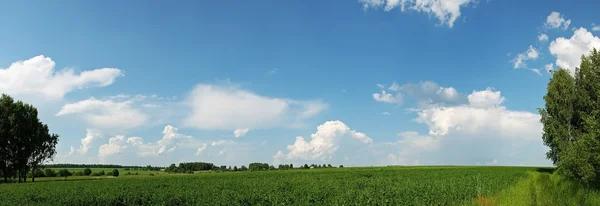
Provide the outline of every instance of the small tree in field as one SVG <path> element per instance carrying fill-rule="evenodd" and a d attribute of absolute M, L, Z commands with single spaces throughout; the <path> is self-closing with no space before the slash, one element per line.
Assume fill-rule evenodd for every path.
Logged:
<path fill-rule="evenodd" d="M 117 177 L 119 176 L 119 172 L 118 169 L 113 169 L 112 174 L 112 176 Z"/>
<path fill-rule="evenodd" d="M 83 170 L 83 174 L 86 176 L 88 176 L 92 174 L 92 172 L 90 168 L 86 168 Z"/>

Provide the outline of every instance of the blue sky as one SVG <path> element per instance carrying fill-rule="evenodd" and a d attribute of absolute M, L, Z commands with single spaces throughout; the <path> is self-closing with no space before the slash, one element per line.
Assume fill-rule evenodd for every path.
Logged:
<path fill-rule="evenodd" d="M 599 6 L 595 1 L 485 1 L 427 1 L 362 0 L 356 1 L 259 1 L 243 4 L 231 1 L 180 1 L 176 4 L 162 1 L 105 1 L 101 3 L 78 1 L 64 1 L 60 4 L 43 1 L 4 2 L 0 22 L 4 32 L 0 32 L 0 91 L 36 105 L 44 122 L 61 137 L 55 162 L 142 164 L 166 165 L 183 161 L 209 161 L 218 164 L 239 165 L 254 161 L 273 163 L 326 163 L 350 165 L 427 164 L 450 164 L 547 165 L 536 108 L 542 107 L 545 87 L 550 76 L 546 69 L 564 68 L 572 71 L 578 63 L 578 57 L 595 47 L 600 49 L 600 20 L 593 9 Z"/>

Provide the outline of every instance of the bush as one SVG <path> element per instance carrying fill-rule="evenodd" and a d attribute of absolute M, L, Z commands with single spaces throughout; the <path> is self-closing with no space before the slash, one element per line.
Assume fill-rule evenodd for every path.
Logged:
<path fill-rule="evenodd" d="M 149 176 L 154 176 L 154 174 L 153 173 L 149 173 Z"/>
<path fill-rule="evenodd" d="M 112 176 L 117 177 L 119 176 L 119 172 L 118 169 L 113 169 L 112 174 Z"/>
<path fill-rule="evenodd" d="M 103 176 L 99 173 L 95 172 L 90 175 L 92 176 Z"/>
<path fill-rule="evenodd" d="M 54 170 L 50 169 L 45 169 L 44 172 L 45 176 L 48 177 L 56 177 L 57 175 L 57 174 Z"/>
<path fill-rule="evenodd" d="M 75 176 L 84 176 L 84 172 L 82 171 L 78 171 L 73 174 Z"/>
<path fill-rule="evenodd" d="M 113 176 L 113 173 L 110 171 L 105 174 L 107 176 Z"/>
<path fill-rule="evenodd" d="M 90 168 L 86 168 L 83 170 L 83 174 L 86 176 L 88 176 L 92 174 L 92 172 Z"/>
<path fill-rule="evenodd" d="M 58 175 L 61 177 L 67 177 L 73 175 L 68 169 L 62 169 L 58 171 Z"/>
<path fill-rule="evenodd" d="M 34 172 L 35 177 L 46 177 L 45 173 L 40 169 L 36 169 Z M 1 175 L 1 171 L 0 173 Z"/>
<path fill-rule="evenodd" d="M 100 177 L 101 176 L 104 176 L 105 174 L 105 172 L 103 170 L 99 172 Z"/>
<path fill-rule="evenodd" d="M 345 166 L 341 165 L 340 164 L 339 168 L 343 168 Z"/>

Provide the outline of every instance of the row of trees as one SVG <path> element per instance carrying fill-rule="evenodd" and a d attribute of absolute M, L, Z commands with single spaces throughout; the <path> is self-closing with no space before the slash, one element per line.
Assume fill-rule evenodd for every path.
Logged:
<path fill-rule="evenodd" d="M 191 174 L 195 171 L 216 171 L 220 172 L 241 171 L 251 171 L 274 170 L 285 170 L 294 169 L 294 164 L 281 164 L 276 167 L 267 163 L 260 163 L 256 162 L 254 163 L 250 163 L 248 167 L 244 166 L 239 167 L 235 166 L 234 167 L 228 166 L 217 166 L 212 163 L 200 162 L 189 162 L 185 163 L 180 163 L 179 166 L 172 164 L 163 171 L 173 173 L 187 173 Z M 309 166 L 308 164 L 304 164 L 297 169 L 323 168 L 334 168 L 331 164 L 324 165 L 326 164 L 320 165 L 312 164 Z M 343 164 L 338 167 L 343 168 Z"/>
<path fill-rule="evenodd" d="M 576 70 L 573 77 L 567 70 L 560 69 L 554 71 L 547 87 L 547 93 L 544 97 L 545 103 L 545 108 L 539 110 L 543 127 L 543 141 L 550 149 L 546 155 L 556 166 L 559 173 L 564 176 L 571 178 L 588 185 L 600 185 L 600 54 L 595 48 L 589 56 L 583 56 L 580 66 Z"/>
<path fill-rule="evenodd" d="M 159 171 L 165 168 L 163 167 L 153 166 L 149 165 L 145 166 L 126 166 L 122 165 L 106 164 L 46 164 L 42 167 L 49 168 L 122 168 L 126 170 L 140 170 L 155 171 Z"/>
<path fill-rule="evenodd" d="M 34 171 L 40 167 L 40 165 L 46 161 L 51 160 L 56 153 L 55 147 L 58 142 L 59 135 L 55 134 L 50 134 L 48 126 L 40 121 L 38 117 L 38 111 L 34 106 L 18 101 L 14 101 L 13 97 L 3 94 L 0 98 L 0 172 L 6 182 L 13 178 L 18 178 L 18 182 L 25 181 L 29 171 Z M 36 176 L 32 174 L 32 182 Z"/>

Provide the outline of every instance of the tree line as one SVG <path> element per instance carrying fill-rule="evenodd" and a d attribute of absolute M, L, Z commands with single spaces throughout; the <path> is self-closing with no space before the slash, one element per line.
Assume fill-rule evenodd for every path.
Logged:
<path fill-rule="evenodd" d="M 600 186 L 600 53 L 595 49 L 587 56 L 582 56 L 580 65 L 575 71 L 573 77 L 567 70 L 561 69 L 552 72 L 552 76 L 547 86 L 547 93 L 544 97 L 545 103 L 545 108 L 539 109 L 543 126 L 543 141 L 550 149 L 546 155 L 556 166 L 558 173 L 564 176 L 578 181 L 589 186 Z"/>
<path fill-rule="evenodd" d="M 295 168 L 293 164 L 280 164 L 276 167 L 267 163 L 262 163 L 256 162 L 250 163 L 247 168 L 244 164 L 240 167 L 234 166 L 218 166 L 212 163 L 200 162 L 187 162 L 183 163 L 179 163 L 179 166 L 172 164 L 163 171 L 170 173 L 185 173 L 192 174 L 196 171 L 207 171 L 226 172 L 249 171 L 281 170 L 298 169 L 305 169 L 328 168 L 335 168 L 330 164 L 325 164 L 321 165 L 315 164 L 308 165 L 308 164 L 301 165 L 300 167 Z M 343 164 L 338 167 L 343 169 Z"/>
<path fill-rule="evenodd" d="M 16 101 L 11 97 L 3 93 L 0 99 L 0 175 L 3 176 L 4 182 L 9 182 L 9 180 L 18 179 L 18 182 L 25 181 L 29 171 L 34 172 L 45 162 L 52 159 L 56 152 L 55 148 L 58 141 L 59 135 L 50 133 L 48 126 L 40 121 L 37 109 L 33 106 L 20 101 Z M 32 173 L 32 182 L 36 176 Z"/>
<path fill-rule="evenodd" d="M 62 164 L 44 164 L 43 167 L 46 168 L 123 168 L 127 170 L 142 170 L 155 171 L 159 171 L 165 168 L 166 167 L 153 166 L 149 165 L 145 166 L 129 166 L 110 164 L 72 164 L 64 163 Z"/>

